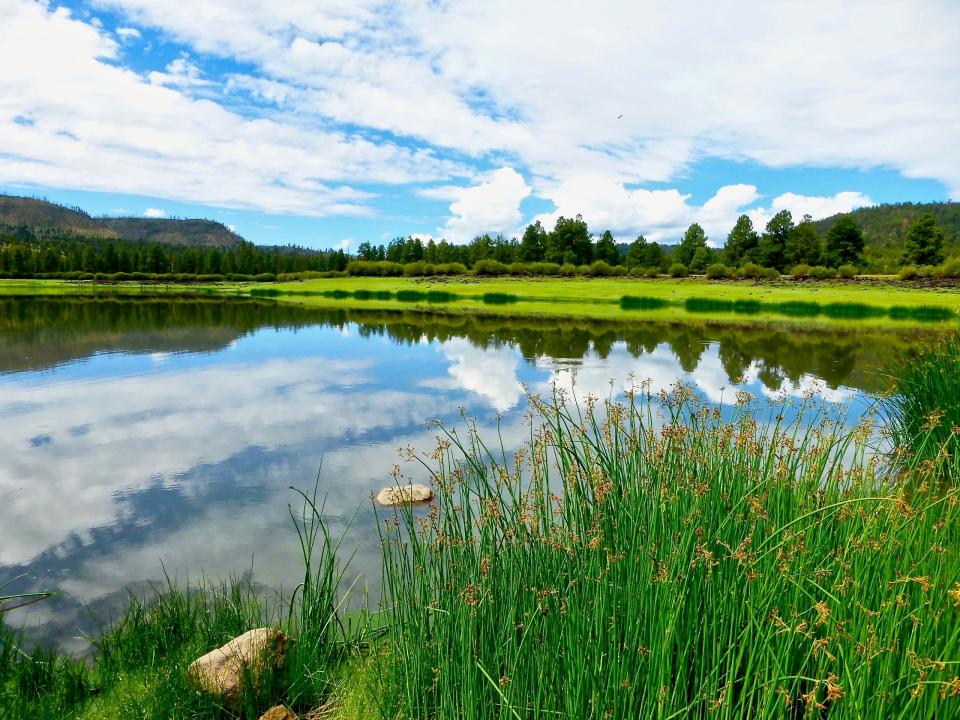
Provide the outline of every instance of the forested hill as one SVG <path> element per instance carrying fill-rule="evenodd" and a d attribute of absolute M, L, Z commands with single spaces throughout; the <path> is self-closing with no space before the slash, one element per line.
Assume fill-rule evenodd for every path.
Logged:
<path fill-rule="evenodd" d="M 159 219 L 132 217 L 92 217 L 81 209 L 65 207 L 44 200 L 18 196 L 0 195 L 0 230 L 9 233 L 27 233 L 37 240 L 57 240 L 81 237 L 195 247 L 212 247 L 229 248 L 238 246 L 243 239 L 220 223 L 208 220 L 186 219 Z"/>
<path fill-rule="evenodd" d="M 860 208 L 848 213 L 836 215 L 814 222 L 822 237 L 844 215 L 851 215 L 856 221 L 863 233 L 867 245 L 881 247 L 902 246 L 910 225 L 922 214 L 929 212 L 933 215 L 938 225 L 945 231 L 947 248 L 960 243 L 960 202 L 937 202 L 933 203 L 907 203 L 889 204 Z"/>

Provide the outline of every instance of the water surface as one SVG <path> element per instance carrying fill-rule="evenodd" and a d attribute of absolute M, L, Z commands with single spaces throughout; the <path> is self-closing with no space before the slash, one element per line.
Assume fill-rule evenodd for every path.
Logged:
<path fill-rule="evenodd" d="M 813 389 L 861 414 L 885 385 L 882 368 L 918 334 L 801 333 L 794 327 L 735 327 L 693 323 L 653 323 L 638 317 L 626 323 L 485 319 L 357 310 L 317 310 L 253 299 L 0 298 L 0 584 L 20 575 L 11 590 L 56 590 L 60 595 L 13 618 L 35 638 L 81 647 L 76 637 L 95 628 L 89 615 L 121 606 L 129 587 L 140 593 L 167 575 L 177 580 L 224 577 L 252 568 L 256 581 L 272 588 L 292 587 L 300 577 L 298 550 L 288 511 L 291 485 L 309 489 L 321 464 L 320 487 L 334 531 L 341 531 L 355 514 L 346 544 L 360 548 L 353 565 L 376 595 L 379 564 L 376 523 L 368 495 L 389 482 L 395 463 L 416 482 L 426 474 L 402 460 L 406 448 L 432 449 L 436 432 L 425 421 L 462 422 L 461 408 L 491 432 L 499 419 L 508 446 L 524 438 L 525 391 L 547 392 L 554 384 L 603 397 L 619 395 L 628 383 L 649 379 L 654 390 L 684 380 L 711 403 L 731 398 L 741 388 L 761 397 L 801 396 Z"/>

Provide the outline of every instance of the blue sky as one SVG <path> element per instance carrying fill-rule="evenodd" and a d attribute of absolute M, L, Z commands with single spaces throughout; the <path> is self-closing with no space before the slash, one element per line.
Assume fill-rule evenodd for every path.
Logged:
<path fill-rule="evenodd" d="M 348 248 L 409 233 L 464 242 L 482 231 L 515 234 L 536 218 L 550 226 L 558 215 L 581 213 L 593 229 L 672 242 L 694 220 L 720 245 L 737 215 L 746 212 L 760 225 L 779 209 L 822 216 L 880 202 L 960 199 L 960 5 L 942 0 L 898 2 L 745 2 L 731 8 L 704 8 L 703 3 L 606 3 L 585 14 L 577 2 L 463 2 L 291 1 L 274 8 L 240 0 L 200 0 L 181 6 L 158 0 L 102 0 L 66 3 L 0 0 L 0 192 L 43 196 L 99 214 L 205 217 L 222 221 L 253 242 Z"/>

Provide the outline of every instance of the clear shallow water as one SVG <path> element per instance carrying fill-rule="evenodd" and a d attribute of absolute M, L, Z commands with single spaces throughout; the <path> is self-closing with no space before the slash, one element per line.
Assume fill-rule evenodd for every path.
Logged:
<path fill-rule="evenodd" d="M 650 379 L 654 390 L 684 380 L 710 401 L 732 398 L 736 388 L 767 397 L 798 396 L 818 387 L 828 399 L 848 404 L 854 416 L 867 410 L 872 394 L 885 388 L 880 370 L 892 355 L 915 340 L 914 336 L 802 333 L 790 328 L 736 328 L 686 324 L 542 322 L 459 318 L 362 311 L 315 311 L 263 301 L 58 299 L 0 298 L 0 583 L 22 575 L 8 590 L 57 590 L 60 595 L 12 618 L 34 637 L 79 647 L 76 637 L 95 628 L 90 615 L 121 607 L 128 588 L 144 592 L 149 581 L 221 578 L 252 568 L 256 581 L 272 588 L 293 587 L 300 577 L 298 549 L 287 506 L 296 499 L 288 486 L 310 488 L 322 462 L 320 486 L 335 533 L 355 515 L 346 545 L 360 548 L 352 566 L 376 594 L 379 563 L 376 526 L 368 495 L 390 482 L 391 467 L 402 462 L 399 448 L 432 449 L 436 431 L 426 425 L 428 419 L 459 423 L 461 407 L 491 432 L 499 415 L 504 439 L 518 443 L 526 436 L 524 387 L 541 393 L 554 384 L 605 397 L 620 394 L 627 383 Z M 403 469 L 421 481 L 412 465 Z"/>

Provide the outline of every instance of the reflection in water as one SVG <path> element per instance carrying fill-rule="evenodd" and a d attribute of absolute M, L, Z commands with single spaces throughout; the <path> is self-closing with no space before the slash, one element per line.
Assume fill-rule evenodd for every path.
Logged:
<path fill-rule="evenodd" d="M 222 577 L 252 565 L 258 582 L 291 588 L 300 574 L 287 511 L 290 485 L 307 486 L 323 461 L 322 490 L 335 532 L 344 528 L 359 506 L 347 543 L 361 546 L 353 569 L 363 573 L 375 596 L 379 561 L 369 493 L 387 483 L 401 447 L 430 448 L 435 434 L 423 422 L 430 417 L 456 424 L 461 405 L 490 430 L 501 415 L 502 437 L 508 442 L 525 437 L 523 387 L 542 393 L 554 384 L 604 396 L 648 377 L 656 390 L 683 378 L 712 402 L 730 397 L 735 386 L 760 394 L 800 395 L 819 384 L 832 400 L 852 400 L 855 411 L 864 407 L 863 395 L 884 389 L 879 368 L 914 338 L 906 335 L 802 333 L 786 329 L 633 322 L 524 321 L 347 310 L 315 310 L 255 300 L 132 300 L 77 298 L 0 298 L 0 583 L 24 573 L 14 590 L 55 589 L 62 595 L 18 618 L 39 638 L 66 639 L 91 628 L 83 603 L 102 605 L 128 585 L 162 577 Z"/>

